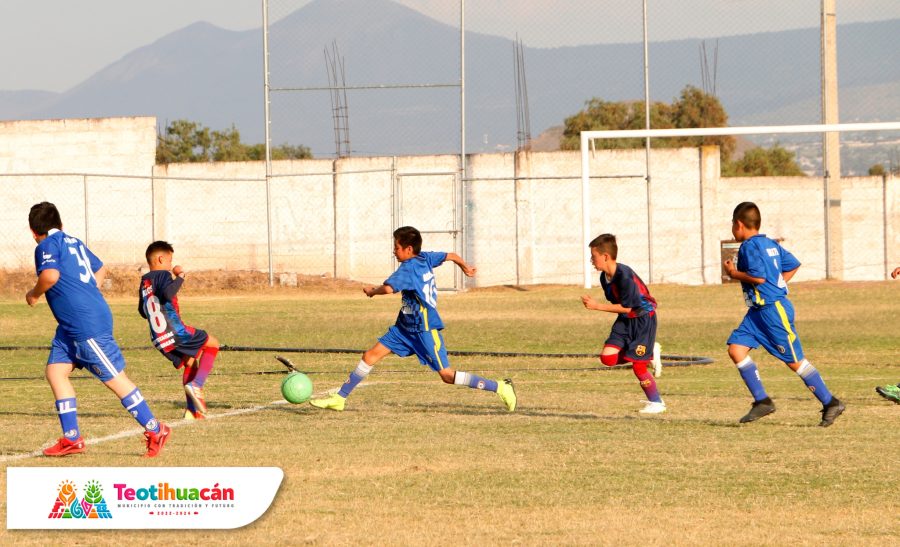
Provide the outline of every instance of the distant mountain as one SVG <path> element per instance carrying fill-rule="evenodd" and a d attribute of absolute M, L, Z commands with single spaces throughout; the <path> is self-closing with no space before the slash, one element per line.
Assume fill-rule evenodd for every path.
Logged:
<path fill-rule="evenodd" d="M 0 120 L 9 120 L 26 118 L 28 112 L 37 110 L 50 104 L 59 97 L 59 93 L 36 90 L 19 90 L 17 91 L 0 91 Z"/>
<path fill-rule="evenodd" d="M 335 153 L 330 93 L 322 90 L 287 91 L 283 89 L 328 86 L 324 49 L 335 42 L 346 66 L 346 85 L 444 84 L 448 87 L 348 90 L 350 140 L 355 154 L 453 153 L 459 150 L 459 46 L 459 31 L 390 0 L 315 0 L 269 27 L 272 143 L 304 144 L 318 157 Z M 245 142 L 263 142 L 262 36 L 259 30 L 235 32 L 198 22 L 133 51 L 63 94 L 34 91 L 0 92 L 0 119 L 23 119 L 155 115 L 161 124 L 183 117 L 216 129 L 237 126 Z M 819 122 L 819 29 L 799 30 L 719 38 L 717 91 L 734 125 Z M 643 97 L 641 43 L 553 48 L 525 48 L 525 59 L 532 132 L 537 135 L 575 113 L 593 96 L 615 101 Z M 846 121 L 900 120 L 900 49 L 895 46 L 900 20 L 839 26 L 838 36 L 842 118 Z M 468 151 L 508 150 L 516 146 L 516 113 L 512 41 L 468 31 L 466 38 L 466 146 Z M 686 84 L 700 85 L 699 40 L 683 40 L 650 44 L 651 93 L 654 100 L 671 102 Z"/>

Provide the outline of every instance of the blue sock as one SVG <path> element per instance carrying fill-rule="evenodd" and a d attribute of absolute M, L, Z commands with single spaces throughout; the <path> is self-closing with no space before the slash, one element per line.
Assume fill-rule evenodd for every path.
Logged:
<path fill-rule="evenodd" d="M 138 387 L 121 399 L 121 403 L 125 408 L 138 422 L 143 427 L 148 431 L 159 432 L 160 428 L 158 422 L 155 418 L 147 403 L 144 399 Z"/>
<path fill-rule="evenodd" d="M 834 397 L 827 388 L 818 370 L 805 359 L 804 359 L 796 372 L 801 378 L 805 384 L 816 397 L 823 405 L 829 404 Z"/>
<path fill-rule="evenodd" d="M 76 398 L 71 398 L 56 400 L 55 404 L 62 429 L 64 437 L 70 440 L 74 440 L 80 437 L 80 430 L 78 425 L 77 416 Z"/>
<path fill-rule="evenodd" d="M 484 378 L 474 374 L 460 371 L 456 371 L 454 379 L 454 385 L 464 385 L 474 389 L 479 389 L 493 392 L 497 392 L 498 386 L 497 381 Z"/>
<path fill-rule="evenodd" d="M 752 395 L 755 401 L 760 401 L 769 398 L 762 384 L 756 364 L 749 356 L 737 364 L 738 370 L 742 378 Z"/>
<path fill-rule="evenodd" d="M 343 384 L 338 393 L 342 397 L 347 398 L 354 388 L 371 372 L 372 366 L 367 364 L 361 359 L 355 370 L 350 375 L 347 381 Z"/>

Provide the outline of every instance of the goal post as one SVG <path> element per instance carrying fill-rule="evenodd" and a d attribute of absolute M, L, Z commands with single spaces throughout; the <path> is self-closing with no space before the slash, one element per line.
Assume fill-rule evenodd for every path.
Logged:
<path fill-rule="evenodd" d="M 873 122 L 869 123 L 848 123 L 801 125 L 722 127 L 700 128 L 617 130 L 581 131 L 582 215 L 582 248 L 586 249 L 592 238 L 591 223 L 590 178 L 590 157 L 593 141 L 602 139 L 688 137 L 754 135 L 767 134 L 828 133 L 836 132 L 841 133 L 872 131 L 893 131 L 900 130 L 900 122 Z M 592 266 L 586 254 L 583 264 L 584 288 L 590 288 L 592 284 Z"/>

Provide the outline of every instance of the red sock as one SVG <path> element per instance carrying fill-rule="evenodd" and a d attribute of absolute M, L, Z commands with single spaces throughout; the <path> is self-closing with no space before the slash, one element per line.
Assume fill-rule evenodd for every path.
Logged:
<path fill-rule="evenodd" d="M 201 388 L 204 385 L 207 378 L 213 367 L 213 365 L 219 349 L 218 347 L 212 347 L 204 346 L 199 359 L 199 367 L 195 362 L 196 371 L 189 380 Z"/>
<path fill-rule="evenodd" d="M 649 361 L 638 361 L 632 363 L 632 369 L 635 375 L 638 379 L 641 387 L 649 401 L 661 402 L 662 400 L 659 394 L 658 389 L 653 376 L 647 369 Z"/>

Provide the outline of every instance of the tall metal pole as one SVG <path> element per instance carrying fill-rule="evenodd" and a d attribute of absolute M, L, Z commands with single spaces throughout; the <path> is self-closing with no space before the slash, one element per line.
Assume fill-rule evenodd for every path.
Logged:
<path fill-rule="evenodd" d="M 274 287 L 274 275 L 272 245 L 272 227 L 271 194 L 270 184 L 272 171 L 271 166 L 270 135 L 270 108 L 269 93 L 270 89 L 268 59 L 268 0 L 262 0 L 263 20 L 263 49 L 264 89 L 264 110 L 265 122 L 264 126 L 265 142 L 265 175 L 267 234 L 267 247 L 268 263 L 269 285 Z"/>
<path fill-rule="evenodd" d="M 459 199 L 461 206 L 457 214 L 462 217 L 459 230 L 460 238 L 458 245 L 458 251 L 464 260 L 468 260 L 467 243 L 467 186 L 466 137 L 465 133 L 466 129 L 465 72 L 465 0 L 460 0 L 460 7 L 460 136 L 460 172 L 461 182 L 459 190 Z M 460 281 L 458 286 L 465 290 L 466 278 L 457 270 L 456 274 Z"/>
<path fill-rule="evenodd" d="M 648 282 L 653 282 L 653 256 L 652 252 L 653 246 L 651 187 L 651 173 L 650 169 L 651 149 L 650 137 L 645 138 L 646 186 L 647 218 L 648 264 Z M 649 60 L 648 43 L 648 31 L 647 0 L 643 0 L 643 34 L 644 90 L 645 112 L 645 129 L 650 130 Z"/>
<path fill-rule="evenodd" d="M 823 162 L 824 180 L 826 279 L 841 279 L 843 275 L 843 240 L 841 214 L 841 197 L 842 191 L 840 157 L 840 135 L 837 131 L 823 134 Z M 836 0 L 821 0 L 821 76 L 822 124 L 837 124 L 839 120 L 838 105 L 836 24 Z"/>

